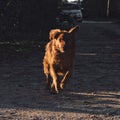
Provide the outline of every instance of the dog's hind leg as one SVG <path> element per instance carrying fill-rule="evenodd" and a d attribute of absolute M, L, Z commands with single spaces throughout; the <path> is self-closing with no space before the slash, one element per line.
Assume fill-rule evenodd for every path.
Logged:
<path fill-rule="evenodd" d="M 67 71 L 64 76 L 61 82 L 60 83 L 60 88 L 63 89 L 66 83 L 70 78 L 71 76 L 71 72 L 69 71 Z"/>

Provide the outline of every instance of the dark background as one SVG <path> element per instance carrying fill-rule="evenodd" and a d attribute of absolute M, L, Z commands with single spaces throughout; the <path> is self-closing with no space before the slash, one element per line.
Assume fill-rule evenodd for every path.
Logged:
<path fill-rule="evenodd" d="M 50 29 L 59 27 L 55 19 L 58 14 L 57 8 L 62 4 L 62 0 L 0 0 L 0 57 L 2 54 L 2 58 L 6 53 L 10 54 L 15 52 L 17 54 L 22 52 L 23 53 L 29 52 L 32 50 L 37 49 L 40 47 L 41 43 L 46 42 L 48 39 L 48 34 Z M 115 19 L 119 20 L 120 18 L 120 1 L 118 0 L 110 0 L 110 4 L 109 15 L 107 18 L 106 13 L 107 0 L 83 0 L 82 4 L 83 10 L 82 9 L 83 15 L 83 20 L 85 19 L 94 20 L 92 19 L 99 20 L 104 20 Z"/>
<path fill-rule="evenodd" d="M 55 18 L 57 15 L 57 9 L 60 4 L 61 4 L 62 0 L 33 0 L 1 0 L 0 3 L 0 32 L 24 31 L 38 32 L 39 31 L 44 28 L 48 28 L 55 27 Z M 93 18 L 106 18 L 107 2 L 107 0 L 91 0 L 93 1 L 87 0 L 83 0 L 82 4 L 83 10 L 83 14 L 84 18 L 90 19 Z M 110 10 L 109 18 L 120 18 L 120 1 L 118 0 L 110 0 Z"/>
<path fill-rule="evenodd" d="M 99 19 L 97 18 L 102 19 L 107 19 L 105 18 L 110 19 L 111 17 L 111 19 L 115 18 L 120 19 L 120 1 L 118 0 L 109 0 L 110 3 L 109 8 L 109 15 L 107 18 L 107 4 L 108 0 L 84 0 L 82 4 L 83 8 L 84 8 L 83 13 L 84 18 L 91 19 Z"/>

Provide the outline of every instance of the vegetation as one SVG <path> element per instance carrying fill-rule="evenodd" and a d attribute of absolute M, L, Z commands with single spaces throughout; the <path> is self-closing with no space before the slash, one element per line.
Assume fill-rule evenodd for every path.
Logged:
<path fill-rule="evenodd" d="M 2 31 L 38 31 L 40 29 L 41 25 L 45 24 L 54 25 L 52 24 L 56 14 L 57 5 L 57 1 L 55 0 L 33 0 L 4 0 L 0 1 L 0 24 Z"/>
<path fill-rule="evenodd" d="M 18 0 L 0 0 L 0 52 L 10 51 L 12 51 L 10 50 L 19 52 L 23 50 L 23 47 L 27 49 L 32 48 L 30 47 L 34 44 L 38 45 L 42 40 L 47 41 L 48 37 L 48 32 L 51 28 L 55 27 L 55 17 L 57 13 L 57 7 L 58 1 L 60 2 L 60 0 Z M 25 45 L 28 44 L 27 46 Z M 5 50 L 2 49 L 4 48 Z"/>

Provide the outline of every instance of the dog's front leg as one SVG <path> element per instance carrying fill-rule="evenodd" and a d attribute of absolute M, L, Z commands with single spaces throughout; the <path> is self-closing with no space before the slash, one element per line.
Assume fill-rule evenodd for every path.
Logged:
<path fill-rule="evenodd" d="M 61 82 L 60 83 L 60 88 L 63 89 L 66 83 L 70 78 L 72 74 L 71 71 L 67 71 L 64 76 Z"/>
<path fill-rule="evenodd" d="M 58 92 L 59 94 L 58 85 L 58 76 L 56 72 L 54 67 L 52 65 L 51 68 L 50 73 L 53 80 L 51 86 L 51 92 L 54 88 L 57 94 Z"/>

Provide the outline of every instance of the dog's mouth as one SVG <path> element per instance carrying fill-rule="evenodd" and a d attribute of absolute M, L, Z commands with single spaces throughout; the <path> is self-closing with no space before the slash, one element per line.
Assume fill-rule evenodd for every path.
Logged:
<path fill-rule="evenodd" d="M 63 45 L 58 45 L 57 48 L 61 53 L 64 53 L 65 51 L 65 46 Z"/>
<path fill-rule="evenodd" d="M 64 53 L 65 52 L 64 48 L 61 48 L 59 49 L 61 53 Z"/>

